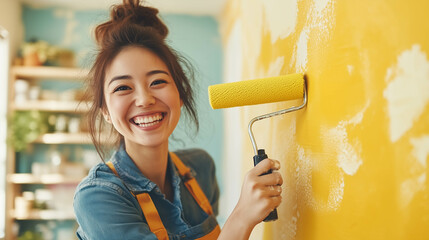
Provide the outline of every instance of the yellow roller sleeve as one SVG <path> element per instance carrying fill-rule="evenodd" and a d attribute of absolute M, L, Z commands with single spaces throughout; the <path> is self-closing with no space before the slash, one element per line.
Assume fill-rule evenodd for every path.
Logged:
<path fill-rule="evenodd" d="M 292 74 L 288 75 L 250 80 L 215 85 L 209 86 L 208 91 L 210 104 L 213 109 L 216 109 L 259 104 L 283 101 L 302 98 L 304 89 L 304 79 L 303 74 Z"/>

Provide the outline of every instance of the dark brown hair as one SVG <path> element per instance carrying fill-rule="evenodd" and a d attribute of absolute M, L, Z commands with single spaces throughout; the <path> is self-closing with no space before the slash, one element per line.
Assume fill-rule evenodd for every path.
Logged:
<path fill-rule="evenodd" d="M 102 143 L 107 140 L 102 138 L 105 124 L 101 119 L 101 112 L 106 109 L 104 91 L 104 82 L 106 69 L 108 68 L 113 60 L 125 47 L 132 46 L 141 47 L 149 50 L 156 54 L 166 65 L 172 75 L 179 92 L 180 97 L 183 102 L 186 111 L 198 130 L 199 125 L 195 105 L 194 94 L 190 84 L 193 79 L 193 70 L 189 62 L 166 44 L 165 40 L 168 34 L 168 29 L 158 16 L 158 10 L 153 8 L 140 5 L 140 0 L 124 0 L 122 5 L 114 5 L 111 9 L 110 20 L 97 26 L 95 30 L 95 39 L 99 48 L 95 61 L 89 74 L 87 89 L 87 95 L 90 99 L 92 103 L 88 116 L 89 129 L 91 137 L 97 151 L 103 160 L 107 149 L 104 149 Z M 107 141 L 116 145 L 122 141 L 122 136 L 114 130 L 113 126 L 111 126 L 109 138 L 114 138 Z M 185 74 L 184 68 L 187 70 Z"/>

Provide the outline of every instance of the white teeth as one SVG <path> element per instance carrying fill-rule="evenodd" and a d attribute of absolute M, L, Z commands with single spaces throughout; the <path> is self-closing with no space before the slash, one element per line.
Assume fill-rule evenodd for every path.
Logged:
<path fill-rule="evenodd" d="M 136 117 L 133 119 L 134 123 L 135 123 L 140 126 L 145 127 L 151 126 L 157 123 L 161 120 L 163 119 L 163 115 L 160 113 L 155 114 L 150 116 L 142 116 Z"/>

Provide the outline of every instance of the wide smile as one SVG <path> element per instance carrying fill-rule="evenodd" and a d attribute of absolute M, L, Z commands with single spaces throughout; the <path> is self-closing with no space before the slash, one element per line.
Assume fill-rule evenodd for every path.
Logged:
<path fill-rule="evenodd" d="M 145 128 L 153 126 L 158 124 L 163 121 L 164 117 L 165 117 L 166 113 L 163 113 L 160 112 L 156 113 L 148 115 L 142 115 L 134 117 L 131 120 L 130 118 L 130 122 L 134 124 L 139 127 Z"/>

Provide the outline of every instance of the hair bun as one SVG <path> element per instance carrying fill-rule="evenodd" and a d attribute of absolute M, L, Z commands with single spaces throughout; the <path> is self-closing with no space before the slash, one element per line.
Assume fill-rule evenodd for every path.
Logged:
<path fill-rule="evenodd" d="M 124 21 L 129 24 L 136 24 L 145 27 L 150 27 L 160 34 L 161 37 L 165 39 L 168 34 L 168 29 L 161 19 L 157 16 L 159 11 L 155 8 L 140 5 L 140 0 L 124 0 L 122 5 L 117 5 L 112 9 L 111 14 L 111 19 L 114 23 L 118 21 L 120 22 Z"/>
<path fill-rule="evenodd" d="M 115 34 L 115 32 L 122 31 L 119 29 L 126 27 L 133 27 L 141 29 L 147 29 L 154 33 L 157 33 L 161 39 L 165 39 L 168 34 L 168 29 L 167 27 L 158 16 L 158 10 L 155 8 L 140 5 L 140 0 L 123 0 L 123 4 L 113 6 L 110 13 L 110 20 L 96 27 L 95 32 L 95 38 L 98 45 L 102 47 L 108 45 L 111 41 L 111 36 Z"/>
<path fill-rule="evenodd" d="M 111 17 L 112 21 L 125 21 L 131 24 L 135 24 L 146 27 L 151 27 L 158 32 L 161 37 L 163 38 L 167 37 L 168 33 L 168 29 L 158 16 L 158 9 L 144 6 L 140 5 L 140 0 L 124 0 L 123 5 L 117 5 L 112 9 L 111 13 Z"/>

